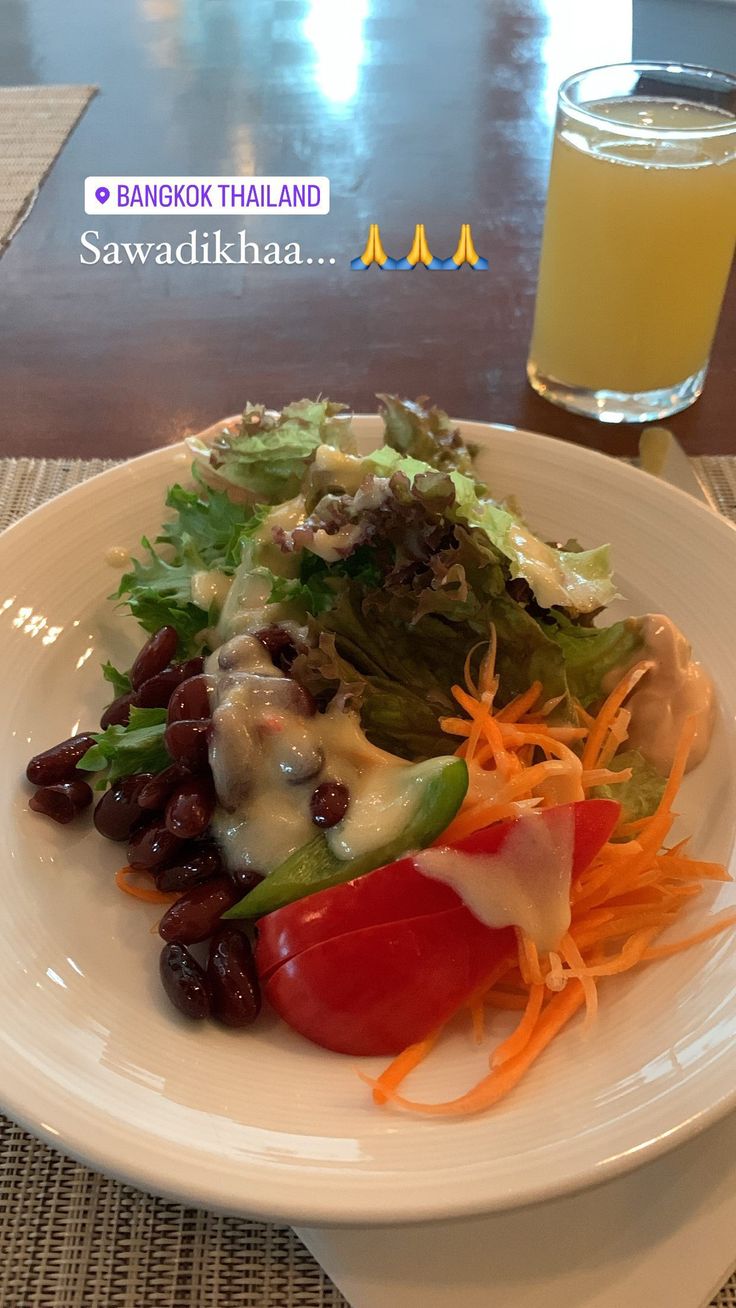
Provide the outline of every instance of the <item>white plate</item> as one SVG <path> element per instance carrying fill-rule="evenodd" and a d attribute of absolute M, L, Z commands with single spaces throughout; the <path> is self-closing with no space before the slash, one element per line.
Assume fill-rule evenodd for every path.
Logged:
<path fill-rule="evenodd" d="M 106 1172 L 186 1202 L 304 1224 L 414 1221 L 503 1209 L 573 1190 L 625 1171 L 685 1139 L 725 1112 L 736 1099 L 736 966 L 732 935 L 602 986 L 600 1022 L 587 1040 L 574 1025 L 546 1053 L 512 1097 L 490 1114 L 463 1120 L 422 1119 L 375 1109 L 350 1060 L 323 1052 L 267 1019 L 249 1034 L 187 1024 L 159 994 L 156 940 L 147 932 L 157 913 L 117 893 L 111 878 L 121 856 L 85 824 L 63 829 L 28 812 L 22 774 L 28 756 L 96 721 L 105 696 L 98 665 L 108 655 L 125 665 L 136 649 L 137 627 L 104 602 L 117 577 L 103 557 L 111 544 L 131 547 L 161 524 L 164 489 L 188 471 L 180 448 L 152 453 L 86 483 L 29 515 L 0 540 L 2 678 L 0 712 L 11 735 L 1 761 L 3 806 L 0 828 L 0 1100 L 5 1111 L 50 1143 Z M 664 610 L 686 631 L 716 679 L 722 714 L 710 755 L 683 790 L 681 829 L 694 832 L 694 848 L 704 857 L 729 858 L 734 826 L 734 713 L 736 709 L 736 532 L 687 496 L 601 455 L 509 428 L 464 424 L 468 437 L 483 444 L 480 470 L 498 495 L 517 493 L 532 524 L 545 536 L 612 542 L 620 585 L 629 611 Z M 418 1095 L 438 1099 L 465 1088 L 483 1069 L 484 1057 L 460 1031 L 414 1077 Z M 735 901 L 729 886 L 706 892 L 692 910 L 693 920 Z M 381 430 L 375 417 L 358 424 L 368 444 Z"/>

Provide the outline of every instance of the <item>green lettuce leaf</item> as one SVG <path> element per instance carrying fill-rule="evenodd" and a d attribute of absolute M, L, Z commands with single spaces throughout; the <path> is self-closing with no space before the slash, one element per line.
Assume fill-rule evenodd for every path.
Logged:
<path fill-rule="evenodd" d="M 467 499 L 457 507 L 459 514 L 485 531 L 490 539 L 509 561 L 512 578 L 524 578 L 530 586 L 538 605 L 545 610 L 556 606 L 582 613 L 591 612 L 607 605 L 616 597 L 617 592 L 612 580 L 609 547 L 605 545 L 591 550 L 573 551 L 560 550 L 542 541 L 529 530 L 524 523 L 505 508 L 487 501 L 471 502 Z"/>
<path fill-rule="evenodd" d="M 231 576 L 238 565 L 244 545 L 263 520 L 268 506 L 247 506 L 232 503 L 226 493 L 204 487 L 193 492 L 177 484 L 168 489 L 166 507 L 176 510 L 174 516 L 165 523 L 154 545 L 144 536 L 142 543 L 145 558 L 133 560 L 131 570 L 122 577 L 116 596 L 126 602 L 131 612 L 146 631 L 154 632 L 166 624 L 174 627 L 179 637 L 179 655 L 184 657 L 198 651 L 197 636 L 216 616 L 191 601 L 191 585 L 194 574 L 201 571 L 218 570 Z"/>
<path fill-rule="evenodd" d="M 630 750 L 616 755 L 608 765 L 611 770 L 616 771 L 632 768 L 632 776 L 629 781 L 596 787 L 591 792 L 594 796 L 619 801 L 622 806 L 622 822 L 630 822 L 649 817 L 656 809 L 662 797 L 666 783 L 666 778 L 662 777 L 638 750 Z"/>
<path fill-rule="evenodd" d="M 271 583 L 271 588 L 268 598 L 268 604 L 288 604 L 297 606 L 303 618 L 308 614 L 319 615 L 334 604 L 334 592 L 329 582 L 322 582 L 318 579 L 304 583 L 300 578 L 279 576 L 264 567 L 260 567 L 255 570 L 258 574 L 268 578 Z"/>
<path fill-rule="evenodd" d="M 347 558 L 329 566 L 322 559 L 306 550 L 300 555 L 300 568 L 298 577 L 282 576 L 263 566 L 256 566 L 253 571 L 268 578 L 272 584 L 268 603 L 286 603 L 299 606 L 304 619 L 309 615 L 318 616 L 333 607 L 345 584 L 346 579 L 353 578 L 368 586 L 381 586 L 382 575 L 376 563 L 373 549 L 361 546 Z"/>
<path fill-rule="evenodd" d="M 643 644 L 638 625 L 629 621 L 622 621 L 603 628 L 584 627 L 572 622 L 562 613 L 551 613 L 545 625 L 546 633 L 562 648 L 570 693 L 586 708 L 603 696 L 602 682 L 604 677 L 615 668 L 623 669 L 633 662 L 636 654 Z"/>
<path fill-rule="evenodd" d="M 454 681 L 462 681 L 465 657 L 496 628 L 500 704 L 540 680 L 545 698 L 560 698 L 559 716 L 568 714 L 570 690 L 587 702 L 600 693 L 600 678 L 636 646 L 636 638 L 622 624 L 607 632 L 576 627 L 561 609 L 542 607 L 515 566 L 509 533 L 523 539 L 536 567 L 546 566 L 560 589 L 551 597 L 575 613 L 602 599 L 610 578 L 593 595 L 585 575 L 607 567 L 605 551 L 560 550 L 535 538 L 509 510 L 478 498 L 475 482 L 456 470 L 442 472 L 413 457 L 384 446 L 364 460 L 370 475 L 355 487 L 353 466 L 347 471 L 354 488 L 341 493 L 339 480 L 296 526 L 276 533 L 287 558 L 301 557 L 300 575 L 273 594 L 296 599 L 316 621 L 318 634 L 331 633 L 337 653 L 361 684 L 363 721 L 370 737 L 385 748 L 412 758 L 448 748 L 436 721 L 438 714 L 454 712 L 449 690 Z M 317 652 L 305 658 L 316 681 L 315 692 L 324 691 L 330 659 L 317 641 Z"/>
<path fill-rule="evenodd" d="M 102 773 L 97 783 L 97 788 L 103 788 L 124 776 L 140 773 L 158 773 L 170 764 L 171 759 L 165 748 L 163 739 L 166 726 L 167 710 L 162 708 L 145 709 L 132 707 L 129 724 L 110 726 L 103 732 L 94 735 L 96 744 L 89 749 L 77 765 L 80 770 Z"/>
<path fill-rule="evenodd" d="M 188 444 L 197 457 L 207 463 L 210 469 L 226 482 L 247 490 L 260 500 L 277 504 L 297 494 L 309 463 L 320 445 L 329 445 L 349 451 L 355 447 L 346 406 L 326 400 L 304 400 L 286 406 L 280 413 L 273 413 L 261 405 L 247 405 L 238 432 L 225 428 L 210 445 L 195 437 L 189 438 Z"/>
<path fill-rule="evenodd" d="M 389 394 L 379 394 L 380 410 L 384 423 L 386 444 L 401 455 L 410 457 L 441 471 L 457 471 L 473 478 L 473 459 L 475 451 L 465 443 L 459 430 L 444 411 L 436 407 L 427 408 L 424 396 L 414 402 Z"/>
<path fill-rule="evenodd" d="M 465 659 L 478 645 L 487 643 L 490 621 L 495 625 L 498 638 L 499 703 L 505 702 L 540 677 L 546 697 L 566 694 L 562 653 L 545 636 L 538 624 L 519 606 L 502 596 L 470 613 L 475 604 L 459 606 L 452 618 L 428 612 L 412 625 L 401 619 L 402 604 L 382 604 L 377 595 L 361 600 L 356 591 L 346 593 L 321 620 L 322 628 L 334 635 L 336 652 L 358 673 L 363 686 L 361 717 L 365 732 L 375 744 L 411 760 L 448 752 L 448 738 L 439 727 L 439 716 L 458 712 L 449 690 L 454 683 L 463 684 Z"/>
<path fill-rule="evenodd" d="M 190 490 L 176 483 L 167 491 L 166 506 L 175 510 L 175 516 L 165 523 L 157 539 L 157 544 L 167 544 L 183 556 L 194 548 L 203 568 L 232 572 L 239 564 L 244 530 L 254 526 L 254 517 L 262 518 L 253 508 L 233 503 L 226 493 L 203 487 L 199 490 Z"/>
<path fill-rule="evenodd" d="M 128 672 L 122 672 L 116 668 L 109 661 L 102 665 L 103 678 L 112 685 L 116 698 L 133 690 Z"/>
<path fill-rule="evenodd" d="M 454 489 L 454 503 L 448 511 L 450 517 L 464 521 L 483 530 L 491 542 L 508 562 L 511 578 L 521 578 L 528 583 L 539 608 L 560 607 L 573 612 L 588 613 L 604 607 L 616 597 L 617 592 L 612 580 L 609 547 L 604 545 L 591 550 L 581 550 L 574 541 L 567 544 L 575 547 L 560 549 L 543 541 L 531 531 L 510 504 L 502 505 L 479 494 L 482 489 L 472 478 L 457 470 L 450 470 L 448 474 Z M 404 456 L 385 446 L 366 456 L 366 465 L 378 475 L 390 477 L 401 472 L 413 484 L 432 469 L 415 455 Z"/>
<path fill-rule="evenodd" d="M 358 575 L 334 586 L 334 604 L 312 620 L 314 647 L 297 659 L 293 674 L 317 696 L 339 689 L 360 700 L 362 724 L 372 742 L 411 760 L 446 753 L 449 743 L 439 725 L 439 716 L 458 712 L 450 691 L 453 683 L 463 683 L 465 659 L 470 655 L 476 671 L 493 624 L 498 640 L 499 702 L 504 703 L 539 678 L 546 698 L 567 695 L 563 653 L 532 615 L 508 595 L 503 561 L 483 533 L 460 524 L 448 525 L 421 500 L 421 492 L 414 488 L 414 508 L 397 502 L 395 514 L 382 521 L 381 550 L 400 541 L 402 553 L 395 545 L 379 586 Z M 420 530 L 423 514 L 427 520 L 424 533 Z M 373 559 L 374 566 L 382 554 L 377 550 Z"/>
<path fill-rule="evenodd" d="M 185 552 L 178 552 L 175 562 L 170 563 L 161 556 L 147 538 L 143 538 L 142 545 L 147 557 L 142 561 L 134 558 L 131 571 L 122 576 L 117 596 L 124 599 L 134 617 L 146 631 L 155 632 L 165 625 L 172 626 L 178 633 L 180 656 L 186 656 L 196 651 L 196 635 L 208 626 L 209 614 L 191 601 L 191 583 L 194 573 L 204 566 L 195 546 L 188 545 Z"/>

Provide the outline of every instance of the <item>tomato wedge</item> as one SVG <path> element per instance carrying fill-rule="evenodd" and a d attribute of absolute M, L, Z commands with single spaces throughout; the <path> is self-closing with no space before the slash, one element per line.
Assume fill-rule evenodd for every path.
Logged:
<path fill-rule="evenodd" d="M 261 919 L 255 957 L 267 1001 L 291 1027 L 320 1046 L 351 1055 L 391 1055 L 428 1034 L 483 985 L 500 961 L 516 948 L 514 928 L 492 929 L 478 921 L 450 886 L 423 875 L 409 856 L 352 881 L 326 890 L 286 906 Z M 578 877 L 613 832 L 621 807 L 609 800 L 588 800 L 543 811 L 537 816 L 551 825 L 572 810 L 574 819 L 573 878 Z M 452 844 L 459 852 L 491 855 L 501 849 L 516 821 L 500 822 Z"/>

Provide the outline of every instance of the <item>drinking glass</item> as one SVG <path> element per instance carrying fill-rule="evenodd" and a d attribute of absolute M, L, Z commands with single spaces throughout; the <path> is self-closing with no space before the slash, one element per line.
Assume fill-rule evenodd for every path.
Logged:
<path fill-rule="evenodd" d="M 651 422 L 690 406 L 702 390 L 734 249 L 736 233 L 736 77 L 703 68 L 675 64 L 631 63 L 591 69 L 571 76 L 560 86 L 539 273 L 535 318 L 526 375 L 537 393 L 565 408 L 607 422 Z"/>

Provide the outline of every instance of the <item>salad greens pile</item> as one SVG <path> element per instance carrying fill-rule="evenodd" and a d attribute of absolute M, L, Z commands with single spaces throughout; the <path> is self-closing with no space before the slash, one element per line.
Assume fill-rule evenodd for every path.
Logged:
<path fill-rule="evenodd" d="M 354 449 L 349 412 L 345 405 L 328 401 L 304 399 L 286 406 L 280 413 L 269 412 L 263 405 L 246 404 L 239 432 L 233 433 L 225 428 L 210 445 L 195 437 L 189 440 L 190 449 L 219 471 L 231 485 L 244 488 L 256 498 L 266 503 L 278 503 L 297 494 L 310 459 L 320 445 L 334 446 L 347 451 Z"/>
<path fill-rule="evenodd" d="M 340 691 L 359 707 L 364 730 L 374 743 L 411 761 L 446 753 L 449 746 L 438 719 L 455 708 L 449 688 L 462 680 L 466 663 L 477 669 L 493 626 L 497 640 L 498 701 L 501 705 L 539 679 L 560 720 L 571 717 L 573 699 L 587 708 L 602 697 L 605 674 L 633 659 L 642 639 L 632 623 L 592 626 L 593 620 L 615 596 L 607 546 L 584 550 L 573 540 L 562 546 L 535 537 L 514 504 L 495 500 L 475 475 L 474 454 L 444 411 L 384 394 L 380 397 L 385 443 L 370 454 L 359 456 L 346 407 L 324 400 L 300 401 L 275 414 L 248 404 L 239 431 L 224 430 L 210 445 L 191 437 L 196 488 L 171 487 L 166 503 L 173 512 L 155 542 L 143 539 L 144 555 L 121 580 L 118 595 L 147 631 L 171 624 L 179 635 L 181 658 L 218 643 L 212 634 L 221 616 L 216 604 L 206 608 L 192 596 L 196 574 L 215 572 L 238 580 L 256 574 L 267 584 L 262 623 L 289 621 L 303 636 L 292 674 L 323 703 Z M 646 766 L 636 758 L 632 795 L 648 807 L 653 782 L 638 786 Z M 125 674 L 108 667 L 105 674 L 119 692 L 126 687 Z M 137 721 L 136 732 L 153 725 Z"/>
<path fill-rule="evenodd" d="M 143 560 L 133 560 L 132 570 L 122 577 L 116 598 L 125 598 L 132 614 L 145 630 L 153 633 L 165 625 L 173 626 L 179 635 L 181 656 L 199 652 L 198 634 L 208 625 L 208 612 L 192 601 L 192 580 L 196 573 L 217 570 L 232 576 L 241 560 L 243 543 L 249 533 L 257 529 L 268 509 L 233 503 L 225 492 L 218 492 L 203 485 L 194 492 L 176 484 L 167 493 L 166 506 L 175 511 L 175 516 L 166 522 L 153 545 L 146 536 L 141 541 L 145 556 Z M 119 679 L 123 676 L 108 664 L 104 669 L 106 678 L 121 691 L 130 687 Z"/>

